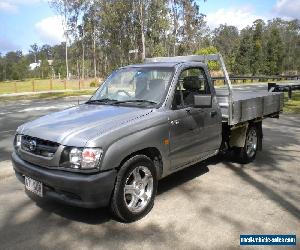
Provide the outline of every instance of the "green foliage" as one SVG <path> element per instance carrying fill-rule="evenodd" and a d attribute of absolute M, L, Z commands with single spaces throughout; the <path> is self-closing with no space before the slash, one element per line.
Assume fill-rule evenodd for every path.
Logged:
<path fill-rule="evenodd" d="M 96 81 L 92 81 L 91 83 L 90 81 L 90 87 L 97 87 L 98 85 Z"/>
<path fill-rule="evenodd" d="M 246 75 L 250 73 L 251 64 L 252 50 L 252 33 L 251 29 L 247 28 L 248 29 L 244 29 L 241 33 L 241 39 L 239 48 L 235 59 L 234 72 L 241 75 Z"/>
<path fill-rule="evenodd" d="M 226 63 L 226 65 L 229 71 L 234 71 L 235 59 L 239 46 L 239 32 L 237 28 L 233 26 L 221 25 L 213 31 L 213 43 L 214 45 L 222 54 Z"/>
<path fill-rule="evenodd" d="M 263 31 L 265 24 L 263 20 L 260 19 L 255 21 L 252 28 L 253 32 L 252 39 L 252 52 L 250 56 L 250 68 L 252 75 L 256 75 L 260 73 L 264 72 L 263 55 Z"/>
<path fill-rule="evenodd" d="M 191 54 L 204 54 L 220 52 L 223 56 L 230 73 L 241 75 L 272 75 L 289 73 L 294 74 L 300 72 L 300 25 L 299 20 L 286 21 L 278 18 L 269 21 L 257 20 L 251 25 L 239 31 L 235 26 L 221 25 L 211 32 L 205 22 L 204 16 L 201 12 L 201 1 L 193 0 L 136 0 L 132 1 L 124 0 L 99 0 L 95 1 L 79 0 L 50 0 L 50 5 L 67 20 L 66 25 L 70 35 L 74 38 L 68 48 L 68 65 L 65 58 L 66 54 L 65 42 L 54 46 L 34 44 L 30 46 L 29 54 L 23 55 L 21 51 L 9 52 L 5 55 L 0 56 L 0 81 L 22 79 L 27 77 L 46 78 L 51 76 L 64 78 L 67 73 L 67 66 L 72 78 L 95 77 L 94 72 L 98 77 L 108 75 L 111 71 L 125 65 L 141 62 L 145 52 L 145 57 L 186 55 Z M 41 65 L 34 70 L 29 70 L 28 64 L 41 61 Z M 209 67 L 213 70 L 219 70 L 217 63 L 210 62 Z M 53 60 L 52 66 L 48 64 L 48 60 Z M 128 53 L 133 50 L 137 50 L 137 53 Z"/>
<path fill-rule="evenodd" d="M 196 54 L 207 54 L 205 55 L 210 54 L 214 54 L 218 53 L 218 52 L 217 48 L 213 46 L 209 46 L 209 47 L 202 48 L 197 50 L 195 53 Z"/>
<path fill-rule="evenodd" d="M 156 1 L 150 1 L 148 9 L 147 16 L 148 21 L 146 27 L 146 35 L 147 45 L 146 45 L 148 53 L 154 56 L 167 56 L 167 50 L 164 45 L 167 41 L 167 36 L 166 31 L 170 29 L 170 24 L 168 18 L 168 9 L 166 5 L 164 0 L 158 0 Z"/>
<path fill-rule="evenodd" d="M 196 55 L 200 55 L 204 54 L 205 55 L 210 54 L 214 54 L 219 53 L 219 52 L 216 47 L 212 46 L 207 47 L 203 48 L 202 48 L 196 51 L 195 53 Z M 217 62 L 213 61 L 209 61 L 208 64 L 209 69 L 212 70 L 218 70 L 220 69 L 220 65 Z"/>
<path fill-rule="evenodd" d="M 48 78 L 49 76 L 50 69 L 49 64 L 46 58 L 43 58 L 41 61 L 40 67 L 41 77 L 43 79 Z"/>
<path fill-rule="evenodd" d="M 273 28 L 270 34 L 267 42 L 266 57 L 266 74 L 270 75 L 274 75 L 280 73 L 278 72 L 282 72 L 282 70 L 283 64 L 282 66 L 284 56 L 283 55 L 283 44 L 281 38 L 279 34 L 279 30 L 275 28 Z"/>
<path fill-rule="evenodd" d="M 29 66 L 27 59 L 23 55 L 21 51 L 18 51 L 14 52 L 8 52 L 5 57 L 1 58 L 0 56 L 1 67 L 0 80 L 20 80 L 24 79 L 27 75 L 28 69 L 28 64 Z"/>
<path fill-rule="evenodd" d="M 284 98 L 284 109 L 283 109 L 285 113 L 289 113 L 300 114 L 300 91 L 293 91 L 292 98 L 293 99 L 288 99 L 288 93 L 285 93 Z"/>

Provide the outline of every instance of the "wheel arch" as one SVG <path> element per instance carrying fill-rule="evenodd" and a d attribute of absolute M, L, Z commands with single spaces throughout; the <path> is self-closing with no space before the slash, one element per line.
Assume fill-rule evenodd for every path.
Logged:
<path fill-rule="evenodd" d="M 157 175 L 158 179 L 162 176 L 163 170 L 163 164 L 162 155 L 158 148 L 154 147 L 148 147 L 141 149 L 131 153 L 121 160 L 121 161 L 118 167 L 117 168 L 118 171 L 124 163 L 128 160 L 134 156 L 139 155 L 144 155 L 150 158 L 156 168 L 157 172 Z"/>

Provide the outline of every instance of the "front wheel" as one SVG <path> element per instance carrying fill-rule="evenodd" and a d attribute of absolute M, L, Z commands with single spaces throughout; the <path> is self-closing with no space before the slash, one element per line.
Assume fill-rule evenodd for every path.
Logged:
<path fill-rule="evenodd" d="M 235 154 L 237 158 L 237 160 L 241 163 L 247 163 L 252 162 L 255 158 L 258 148 L 258 141 L 259 143 L 258 132 L 256 126 L 253 126 L 253 125 L 249 127 L 246 136 L 245 143 L 244 147 L 240 148 L 238 148 L 235 150 Z"/>
<path fill-rule="evenodd" d="M 130 222 L 135 221 L 143 217 L 148 213 L 149 213 L 153 206 L 157 188 L 157 179 L 156 170 L 154 165 L 152 161 L 147 157 L 143 155 L 138 155 L 131 158 L 123 164 L 118 173 L 114 191 L 111 201 L 111 208 L 112 212 L 116 217 L 122 221 L 126 222 Z"/>

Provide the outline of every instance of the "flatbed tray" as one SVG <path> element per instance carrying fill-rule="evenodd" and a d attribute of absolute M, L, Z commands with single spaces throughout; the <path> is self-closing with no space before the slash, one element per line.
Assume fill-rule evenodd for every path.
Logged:
<path fill-rule="evenodd" d="M 261 87 L 255 88 L 256 86 L 247 86 L 243 87 L 233 87 L 231 91 L 232 95 L 232 117 L 230 123 L 229 120 L 229 92 L 227 88 L 216 88 L 217 99 L 221 109 L 223 121 L 229 122 L 229 126 L 230 125 L 234 125 L 251 120 L 262 118 L 278 114 L 283 110 L 284 94 L 275 92 L 269 92 Z"/>

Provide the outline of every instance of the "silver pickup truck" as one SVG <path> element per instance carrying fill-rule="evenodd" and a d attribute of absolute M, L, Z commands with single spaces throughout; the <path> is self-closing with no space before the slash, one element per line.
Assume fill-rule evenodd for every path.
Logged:
<path fill-rule="evenodd" d="M 222 57 L 218 54 L 209 55 L 189 56 L 165 58 L 151 58 L 140 64 L 123 67 L 112 73 L 88 101 L 75 107 L 47 115 L 22 125 L 17 130 L 14 141 L 14 151 L 12 155 L 13 166 L 18 179 L 25 184 L 26 193 L 39 197 L 54 199 L 71 205 L 90 208 L 105 206 L 110 206 L 112 212 L 119 220 L 128 222 L 136 220 L 146 215 L 153 207 L 159 179 L 218 154 L 231 151 L 242 164 L 253 161 L 258 150 L 262 149 L 262 120 L 267 117 L 278 117 L 283 108 L 283 95 L 265 90 L 250 91 L 246 89 L 236 89 L 232 88 Z M 224 74 L 225 87 L 217 88 L 213 86 L 207 64 L 211 60 L 217 61 Z"/>

